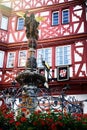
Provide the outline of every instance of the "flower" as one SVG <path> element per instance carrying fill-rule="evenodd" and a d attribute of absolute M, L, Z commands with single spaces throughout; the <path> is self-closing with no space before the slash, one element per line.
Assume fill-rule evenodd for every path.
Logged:
<path fill-rule="evenodd" d="M 51 130 L 57 130 L 56 125 L 54 122 L 51 126 Z"/>
<path fill-rule="evenodd" d="M 20 120 L 22 122 L 26 122 L 28 120 L 24 117 L 21 117 Z"/>
<path fill-rule="evenodd" d="M 8 119 L 9 118 L 10 119 L 14 118 L 14 113 L 12 112 L 5 114 L 5 118 Z"/>
<path fill-rule="evenodd" d="M 13 112 L 8 111 L 4 113 L 2 112 L 4 111 L 0 111 L 0 130 L 7 130 L 5 129 L 10 130 L 42 130 L 40 129 L 47 130 L 87 130 L 87 114 L 77 114 L 63 113 L 60 111 L 54 111 L 56 110 L 41 112 L 43 111 L 37 110 L 39 111 L 35 111 L 31 113 L 27 117 L 25 116 L 21 113 L 21 114 L 16 116 L 16 118 Z M 26 111 L 26 107 L 25 109 L 24 107 L 23 112 Z"/>
<path fill-rule="evenodd" d="M 15 121 L 15 124 L 17 127 L 21 125 L 21 123 L 17 121 L 16 123 Z"/>

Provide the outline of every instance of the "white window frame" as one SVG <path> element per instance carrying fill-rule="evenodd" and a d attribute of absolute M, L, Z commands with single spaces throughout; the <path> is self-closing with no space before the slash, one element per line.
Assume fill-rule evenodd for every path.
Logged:
<path fill-rule="evenodd" d="M 0 68 L 3 68 L 4 58 L 4 51 L 1 51 L 0 49 Z"/>
<path fill-rule="evenodd" d="M 22 67 L 26 65 L 27 55 L 27 50 L 21 50 L 20 52 L 19 50 L 18 61 L 18 67 Z"/>
<path fill-rule="evenodd" d="M 42 60 L 43 60 L 48 63 L 48 64 L 51 68 L 52 64 L 52 48 L 45 48 L 41 49 L 37 49 L 37 67 L 39 68 L 43 68 L 44 66 L 42 64 Z M 46 49 L 48 52 L 46 54 Z"/>
<path fill-rule="evenodd" d="M 56 47 L 55 62 L 57 62 L 55 64 L 56 66 L 69 65 L 71 64 L 71 46 L 69 45 L 65 46 L 62 46 Z M 66 54 L 65 50 L 66 48 L 67 52 Z"/>
<path fill-rule="evenodd" d="M 62 11 L 62 24 L 68 24 L 70 21 L 70 10 L 69 9 L 65 9 L 63 10 Z M 67 17 L 63 17 L 63 13 L 64 11 L 68 11 L 68 16 Z M 68 22 L 64 22 L 64 19 L 67 18 Z"/>
<path fill-rule="evenodd" d="M 1 29 L 6 30 L 8 29 L 8 17 L 3 15 L 1 19 Z"/>
<path fill-rule="evenodd" d="M 15 65 L 15 52 L 8 52 L 7 63 L 7 68 L 13 68 Z M 11 57 L 11 55 L 12 55 L 12 56 Z"/>
<path fill-rule="evenodd" d="M 55 26 L 59 24 L 59 11 L 53 11 L 52 14 L 52 25 Z M 54 24 L 54 20 L 55 20 L 53 16 L 54 16 L 54 13 L 58 13 L 58 17 L 56 18 L 58 23 L 56 24 Z"/>
<path fill-rule="evenodd" d="M 23 30 L 24 28 L 24 19 L 21 17 L 19 17 L 17 23 L 17 30 Z M 20 23 L 21 18 L 23 21 Z"/>

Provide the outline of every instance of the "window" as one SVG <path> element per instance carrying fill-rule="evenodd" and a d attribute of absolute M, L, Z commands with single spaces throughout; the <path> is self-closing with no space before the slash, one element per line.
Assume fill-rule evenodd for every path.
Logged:
<path fill-rule="evenodd" d="M 7 68 L 11 68 L 14 67 L 15 61 L 15 52 L 10 52 L 8 53 L 7 64 Z"/>
<path fill-rule="evenodd" d="M 4 55 L 4 51 L 0 51 L 0 68 L 4 68 L 3 67 Z"/>
<path fill-rule="evenodd" d="M 67 9 L 65 10 L 63 10 L 62 13 L 62 23 L 65 24 L 69 23 L 69 10 Z"/>
<path fill-rule="evenodd" d="M 59 13 L 60 12 L 56 11 L 52 13 L 52 25 L 58 25 L 59 23 Z"/>
<path fill-rule="evenodd" d="M 1 29 L 6 30 L 7 30 L 8 26 L 8 17 L 4 16 L 2 16 L 1 23 Z"/>
<path fill-rule="evenodd" d="M 3 6 L 12 8 L 12 4 L 10 0 L 2 0 L 0 1 Z"/>
<path fill-rule="evenodd" d="M 56 47 L 56 66 L 64 65 L 68 65 L 71 64 L 71 46 L 69 45 L 70 46 L 66 46 Z"/>
<path fill-rule="evenodd" d="M 26 65 L 27 54 L 27 51 L 25 50 L 21 51 L 19 51 L 18 66 L 21 67 Z"/>
<path fill-rule="evenodd" d="M 18 18 L 17 29 L 18 30 L 23 30 L 24 26 L 24 19 L 22 18 Z"/>
<path fill-rule="evenodd" d="M 52 48 L 45 48 L 43 49 L 37 49 L 37 66 L 39 67 L 43 67 L 42 62 L 42 60 L 44 60 L 50 65 L 48 66 L 52 66 L 52 58 L 51 60 L 52 56 Z"/>

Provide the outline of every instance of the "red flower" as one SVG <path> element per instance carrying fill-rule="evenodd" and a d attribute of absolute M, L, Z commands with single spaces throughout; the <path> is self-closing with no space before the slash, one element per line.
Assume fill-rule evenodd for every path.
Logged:
<path fill-rule="evenodd" d="M 81 123 L 87 125 L 87 122 L 84 121 L 84 122 Z"/>
<path fill-rule="evenodd" d="M 14 114 L 11 112 L 12 113 L 5 114 L 5 117 L 6 119 L 11 118 L 11 119 L 14 118 Z"/>
<path fill-rule="evenodd" d="M 55 124 L 58 124 L 59 126 L 63 126 L 63 123 L 59 121 Z"/>
<path fill-rule="evenodd" d="M 37 124 L 37 122 L 34 121 L 33 124 L 35 127 Z"/>
<path fill-rule="evenodd" d="M 54 112 L 59 112 L 60 114 L 60 110 L 56 109 L 55 108 Z"/>
<path fill-rule="evenodd" d="M 20 122 L 16 122 L 15 124 L 16 126 L 20 126 L 22 124 Z"/>
<path fill-rule="evenodd" d="M 44 110 L 48 113 L 50 113 L 50 109 L 48 108 L 47 108 Z"/>
<path fill-rule="evenodd" d="M 22 122 L 26 122 L 27 119 L 25 117 L 21 117 L 20 120 Z"/>
<path fill-rule="evenodd" d="M 11 124 L 15 122 L 15 121 L 16 120 L 12 119 L 8 122 Z"/>
<path fill-rule="evenodd" d="M 45 124 L 45 120 L 41 119 L 39 119 L 39 121 L 43 127 Z"/>
<path fill-rule="evenodd" d="M 83 118 L 87 119 L 87 114 L 83 114 Z"/>
<path fill-rule="evenodd" d="M 81 121 L 81 117 L 77 117 L 77 121 Z"/>
<path fill-rule="evenodd" d="M 38 110 L 33 113 L 36 115 L 37 115 L 42 112 L 39 110 Z"/>
<path fill-rule="evenodd" d="M 56 125 L 55 123 L 51 125 L 51 130 L 57 130 Z"/>
<path fill-rule="evenodd" d="M 30 112 L 28 110 L 26 114 L 28 115 Z"/>
<path fill-rule="evenodd" d="M 51 118 L 46 118 L 46 123 L 49 127 L 53 122 L 53 119 Z"/>
<path fill-rule="evenodd" d="M 83 114 L 78 113 L 77 112 L 76 117 L 82 118 L 83 116 Z"/>
<path fill-rule="evenodd" d="M 41 121 L 41 125 L 44 126 L 45 126 L 45 121 L 43 121 L 45 120 Z"/>
<path fill-rule="evenodd" d="M 53 121 L 54 120 L 50 118 L 46 118 L 46 122 L 48 122 L 52 123 Z"/>
<path fill-rule="evenodd" d="M 21 110 L 22 112 L 26 112 L 27 110 L 27 108 L 22 108 Z"/>
<path fill-rule="evenodd" d="M 83 115 L 83 114 L 74 113 L 73 116 L 76 117 L 81 117 L 82 119 Z"/>
<path fill-rule="evenodd" d="M 67 117 L 69 116 L 68 113 L 64 113 L 64 116 Z"/>
<path fill-rule="evenodd" d="M 62 120 L 62 116 L 61 115 L 57 118 L 60 120 Z"/>

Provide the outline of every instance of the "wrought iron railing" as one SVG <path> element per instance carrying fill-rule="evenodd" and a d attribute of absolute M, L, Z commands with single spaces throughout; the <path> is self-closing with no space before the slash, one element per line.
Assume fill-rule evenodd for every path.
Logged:
<path fill-rule="evenodd" d="M 82 104 L 87 101 L 87 99 L 85 100 L 79 101 L 73 96 L 74 97 L 68 96 L 70 97 L 66 98 L 67 96 L 65 93 L 67 89 L 68 88 L 63 88 L 61 92 L 59 92 L 59 95 L 51 95 L 50 91 L 52 91 L 52 89 L 40 88 L 39 88 L 36 86 L 29 85 L 31 86 L 26 86 L 18 88 L 14 87 L 14 86 L 10 88 L 4 89 L 4 90 L 0 92 L 0 99 L 1 105 L 6 104 L 9 109 L 13 111 L 18 111 L 20 109 L 25 107 L 26 108 L 30 110 L 28 111 L 34 111 L 35 109 L 39 109 L 45 111 L 48 109 L 54 110 L 55 109 L 62 111 L 63 114 L 66 110 L 66 112 L 75 113 L 83 113 L 83 108 Z"/>

